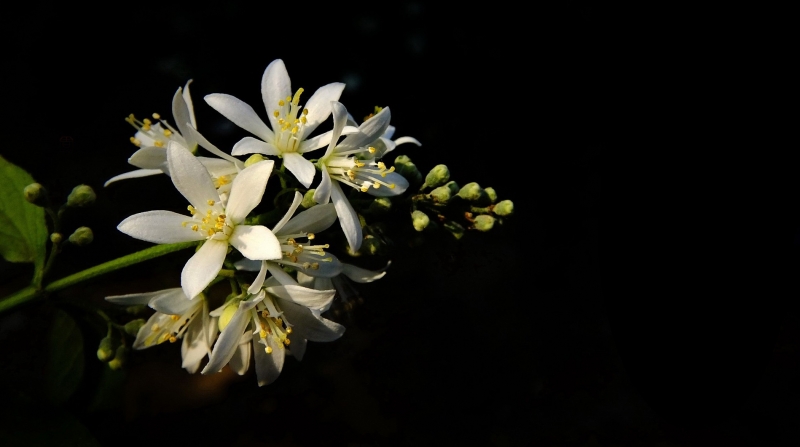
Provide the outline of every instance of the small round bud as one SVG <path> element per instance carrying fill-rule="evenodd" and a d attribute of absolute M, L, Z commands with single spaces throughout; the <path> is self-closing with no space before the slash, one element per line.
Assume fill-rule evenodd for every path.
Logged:
<path fill-rule="evenodd" d="M 124 329 L 127 334 L 133 337 L 136 337 L 141 327 L 145 325 L 146 321 L 143 319 L 137 319 L 129 322 L 124 325 Z"/>
<path fill-rule="evenodd" d="M 484 191 L 488 197 L 491 202 L 491 203 L 495 203 L 498 197 L 496 192 L 492 187 L 488 187 L 484 189 Z"/>
<path fill-rule="evenodd" d="M 482 197 L 486 197 L 485 191 L 480 187 L 478 183 L 474 182 L 470 182 L 462 187 L 457 194 L 464 199 L 470 201 L 479 201 Z"/>
<path fill-rule="evenodd" d="M 108 366 L 113 370 L 118 370 L 122 368 L 127 360 L 129 350 L 125 345 L 120 345 L 115 352 L 114 358 L 108 362 Z"/>
<path fill-rule="evenodd" d="M 430 221 L 429 217 L 423 212 L 418 210 L 412 211 L 412 223 L 416 231 L 422 231 L 429 225 Z"/>
<path fill-rule="evenodd" d="M 244 163 L 245 168 L 262 161 L 266 159 L 260 154 L 256 153 L 256 154 L 251 155 Z"/>
<path fill-rule="evenodd" d="M 510 200 L 503 200 L 496 204 L 493 209 L 494 213 L 500 216 L 504 217 L 513 214 L 514 208 L 513 202 Z"/>
<path fill-rule="evenodd" d="M 386 197 L 378 197 L 373 200 L 370 204 L 368 210 L 371 213 L 380 215 L 385 214 L 391 209 L 392 203 L 390 199 Z"/>
<path fill-rule="evenodd" d="M 101 340 L 96 354 L 98 359 L 103 362 L 107 362 L 113 359 L 115 354 L 114 343 L 111 337 L 107 336 Z"/>
<path fill-rule="evenodd" d="M 429 187 L 436 187 L 445 184 L 449 180 L 450 176 L 449 170 L 447 166 L 443 164 L 439 164 L 432 169 L 427 175 L 425 179 L 425 185 Z"/>
<path fill-rule="evenodd" d="M 315 189 L 309 189 L 304 195 L 302 200 L 301 205 L 302 206 L 307 209 L 317 204 L 314 200 L 313 198 L 316 191 Z"/>
<path fill-rule="evenodd" d="M 93 189 L 87 185 L 80 185 L 75 187 L 69 195 L 67 201 L 67 206 L 74 207 L 81 207 L 91 205 L 96 201 L 96 195 Z"/>
<path fill-rule="evenodd" d="M 218 323 L 219 330 L 223 331 L 230 321 L 239 307 L 239 300 L 232 300 L 227 304 L 219 318 Z"/>
<path fill-rule="evenodd" d="M 63 239 L 63 235 L 59 233 L 53 233 L 50 235 L 50 239 L 53 244 L 57 244 L 61 243 Z"/>
<path fill-rule="evenodd" d="M 496 220 L 493 216 L 489 215 L 478 215 L 474 220 L 474 226 L 477 230 L 485 232 L 491 230 Z"/>
<path fill-rule="evenodd" d="M 41 184 L 37 183 L 33 183 L 26 186 L 23 190 L 23 194 L 26 201 L 35 205 L 40 206 L 44 206 L 46 198 L 47 192 L 45 188 Z"/>
<path fill-rule="evenodd" d="M 437 187 L 430 192 L 430 196 L 437 202 L 443 203 L 447 203 L 449 201 L 453 194 L 451 190 L 447 185 Z"/>
<path fill-rule="evenodd" d="M 93 234 L 92 230 L 88 227 L 83 226 L 76 229 L 74 233 L 68 237 L 69 242 L 75 245 L 79 246 L 83 246 L 87 245 L 93 241 Z"/>
<path fill-rule="evenodd" d="M 415 165 L 407 155 L 399 155 L 394 162 L 395 172 L 399 173 L 411 183 L 420 183 L 422 180 L 422 175 Z"/>

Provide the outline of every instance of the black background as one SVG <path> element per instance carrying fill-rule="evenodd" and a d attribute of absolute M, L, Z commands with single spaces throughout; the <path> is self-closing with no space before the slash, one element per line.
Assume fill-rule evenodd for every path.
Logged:
<path fill-rule="evenodd" d="M 150 245 L 119 234 L 114 226 L 130 214 L 151 209 L 180 209 L 185 205 L 166 177 L 132 180 L 103 189 L 104 180 L 130 169 L 127 115 L 168 114 L 172 94 L 191 77 L 199 130 L 224 150 L 246 135 L 203 103 L 205 93 L 228 93 L 248 102 L 263 116 L 258 88 L 264 68 L 276 57 L 285 60 L 294 87 L 314 88 L 336 80 L 348 84 L 341 100 L 357 118 L 377 105 L 390 105 L 397 136 L 412 135 L 424 144 L 421 148 L 400 147 L 424 172 L 444 162 L 459 183 L 477 181 L 516 203 L 516 217 L 490 234 L 469 233 L 459 248 L 449 253 L 420 252 L 397 259 L 385 279 L 359 289 L 364 303 L 338 316 L 349 329 L 341 341 L 311 344 L 302 364 L 290 358 L 278 382 L 259 389 L 252 375 L 201 384 L 180 370 L 177 346 L 140 351 L 132 358 L 118 403 L 91 410 L 92 381 L 104 367 L 91 356 L 97 340 L 87 333 L 87 379 L 67 406 L 102 445 L 179 440 L 188 444 L 273 445 L 473 445 L 620 446 L 790 445 L 797 440 L 798 390 L 797 213 L 796 146 L 777 137 L 791 124 L 784 108 L 795 109 L 786 88 L 791 58 L 783 12 L 669 6 L 627 7 L 578 2 L 520 10 L 501 3 L 447 8 L 414 2 L 329 4 L 325 6 L 228 2 L 205 8 L 195 4 L 131 4 L 119 11 L 37 2 L 22 5 L 23 13 L 4 15 L 3 136 L 0 152 L 62 198 L 79 182 L 97 187 L 98 207 L 68 216 L 68 225 L 93 227 L 95 244 L 63 253 L 54 278 Z M 103 305 L 102 296 L 176 286 L 185 257 L 181 253 L 104 277 L 60 297 Z M 37 347 L 19 340 L 40 329 L 32 326 L 45 307 L 35 304 L 5 318 L 1 341 L 7 388 L 21 378 L 14 364 Z M 2 263 L 4 293 L 26 283 L 28 267 Z"/>

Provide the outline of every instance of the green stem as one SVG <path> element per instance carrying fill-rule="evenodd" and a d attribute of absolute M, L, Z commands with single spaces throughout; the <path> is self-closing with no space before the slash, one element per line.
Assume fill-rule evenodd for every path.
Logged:
<path fill-rule="evenodd" d="M 172 244 L 162 244 L 109 261 L 76 273 L 52 282 L 42 288 L 38 288 L 31 286 L 0 299 L 0 313 L 11 309 L 49 293 L 55 292 L 98 276 L 177 251 L 196 246 L 199 241 L 191 241 Z"/>

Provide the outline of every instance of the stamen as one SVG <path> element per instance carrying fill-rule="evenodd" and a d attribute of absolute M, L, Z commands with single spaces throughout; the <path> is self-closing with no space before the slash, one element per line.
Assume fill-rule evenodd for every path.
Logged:
<path fill-rule="evenodd" d="M 273 349 L 269 346 L 268 345 L 265 349 L 265 351 L 267 354 L 271 354 L 273 351 Z"/>
<path fill-rule="evenodd" d="M 158 113 L 153 113 L 152 116 L 154 119 L 159 120 L 160 120 L 161 117 L 160 116 Z"/>

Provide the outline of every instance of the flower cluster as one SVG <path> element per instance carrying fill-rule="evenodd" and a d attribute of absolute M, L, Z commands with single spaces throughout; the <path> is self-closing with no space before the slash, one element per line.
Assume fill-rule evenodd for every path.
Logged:
<path fill-rule="evenodd" d="M 208 94 L 204 101 L 219 113 L 257 138 L 246 136 L 226 153 L 208 141 L 198 130 L 188 83 L 174 94 L 172 104 L 173 126 L 159 115 L 139 121 L 132 115 L 125 119 L 137 129 L 130 141 L 139 148 L 128 161 L 139 169 L 110 178 L 106 186 L 117 181 L 165 173 L 188 203 L 185 214 L 165 210 L 147 211 L 129 216 L 117 228 L 131 237 L 158 244 L 197 242 L 197 249 L 182 269 L 179 288 L 107 297 L 110 302 L 123 305 L 147 305 L 156 312 L 139 328 L 132 348 L 141 349 L 182 339 L 183 368 L 196 373 L 207 356 L 202 374 L 216 373 L 227 365 L 241 375 L 248 371 L 252 356 L 259 385 L 269 384 L 280 375 L 286 352 L 301 360 L 307 341 L 333 341 L 342 336 L 345 327 L 324 317 L 345 277 L 357 282 L 369 282 L 383 277 L 386 268 L 374 272 L 341 261 L 329 251 L 330 245 L 317 243 L 317 236 L 338 221 L 351 254 L 359 250 L 364 239 L 361 220 L 341 185 L 378 197 L 395 197 L 405 192 L 410 183 L 380 159 L 401 143 L 420 143 L 409 136 L 394 141 L 388 106 L 357 125 L 339 100 L 345 86 L 335 82 L 319 88 L 301 106 L 302 87 L 293 92 L 284 62 L 276 59 L 266 68 L 260 87 L 268 118 L 266 123 L 247 103 L 227 94 Z M 275 213 L 256 214 L 271 176 L 279 176 L 282 188 L 278 195 L 294 192 L 293 200 L 279 219 L 268 222 Z M 214 306 L 210 286 L 229 278 L 231 292 L 220 305 Z M 326 147 L 321 159 L 308 159 L 306 155 Z M 316 132 L 332 115 L 332 129 Z M 200 147 L 216 157 L 196 156 Z M 235 157 L 252 154 L 245 162 Z M 286 179 L 299 185 L 290 188 Z M 310 189 L 318 178 L 316 189 Z"/>

